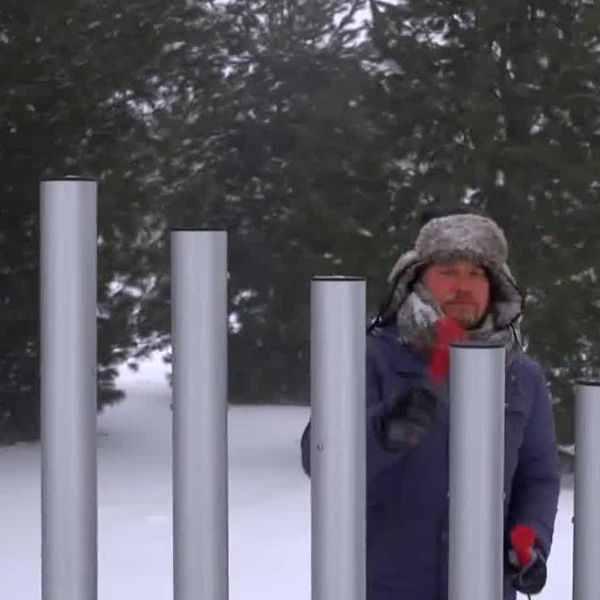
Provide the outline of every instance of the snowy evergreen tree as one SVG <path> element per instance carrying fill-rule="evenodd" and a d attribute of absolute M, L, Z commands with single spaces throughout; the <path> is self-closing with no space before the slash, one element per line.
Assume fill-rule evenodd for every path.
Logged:
<path fill-rule="evenodd" d="M 121 397 L 113 382 L 116 365 L 137 352 L 138 310 L 146 289 L 152 285 L 154 267 L 148 257 L 154 233 L 150 199 L 164 194 L 158 159 L 163 147 L 153 136 L 153 122 L 164 112 L 174 112 L 179 94 L 180 70 L 192 53 L 197 70 L 220 77 L 222 65 L 210 52 L 220 33 L 203 6 L 188 8 L 160 0 L 124 3 L 107 0 L 92 3 L 74 0 L 64 0 L 50 4 L 36 1 L 25 4 L 8 0 L 0 5 L 0 68 L 3 90 L 0 101 L 0 315 L 3 331 L 0 346 L 0 443 L 39 435 L 38 328 L 39 324 L 38 183 L 42 177 L 76 173 L 93 176 L 99 179 L 99 267 L 98 301 L 100 406 Z"/>
<path fill-rule="evenodd" d="M 526 316 L 532 352 L 550 372 L 555 397 L 565 401 L 558 408 L 560 437 L 564 440 L 571 438 L 571 394 L 575 379 L 600 361 L 600 305 L 597 299 L 596 257 L 600 248 L 595 226 L 600 216 L 598 169 L 600 165 L 600 11 L 597 3 L 556 0 L 549 2 L 480 1 L 475 3 L 435 0 L 388 2 L 372 0 L 373 20 L 372 35 L 377 51 L 373 62 L 377 69 L 378 89 L 375 100 L 388 133 L 387 163 L 397 166 L 393 177 L 406 200 L 425 205 L 451 203 L 460 200 L 485 209 L 505 227 L 511 244 L 511 261 L 527 296 Z"/>

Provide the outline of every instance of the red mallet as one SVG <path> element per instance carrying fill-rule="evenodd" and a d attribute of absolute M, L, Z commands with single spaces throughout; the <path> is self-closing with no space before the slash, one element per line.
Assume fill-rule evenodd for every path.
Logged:
<path fill-rule="evenodd" d="M 435 337 L 429 362 L 429 371 L 431 379 L 437 383 L 441 382 L 448 373 L 450 353 L 450 346 L 453 342 L 462 341 L 467 339 L 467 332 L 457 321 L 446 316 L 441 318 L 436 322 L 434 333 Z"/>
<path fill-rule="evenodd" d="M 512 546 L 516 553 L 518 561 L 521 567 L 525 566 L 531 561 L 533 554 L 533 549 L 536 536 L 534 531 L 531 527 L 524 525 L 516 525 L 512 530 L 510 534 L 510 541 Z"/>

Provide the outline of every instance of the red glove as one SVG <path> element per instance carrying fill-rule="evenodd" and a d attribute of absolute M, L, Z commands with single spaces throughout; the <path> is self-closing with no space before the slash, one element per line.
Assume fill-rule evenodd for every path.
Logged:
<path fill-rule="evenodd" d="M 446 316 L 439 319 L 435 325 L 435 337 L 429 362 L 429 371 L 432 381 L 439 384 L 446 376 L 449 369 L 450 349 L 450 345 L 457 341 L 462 341 L 467 339 L 467 332 L 458 322 Z"/>

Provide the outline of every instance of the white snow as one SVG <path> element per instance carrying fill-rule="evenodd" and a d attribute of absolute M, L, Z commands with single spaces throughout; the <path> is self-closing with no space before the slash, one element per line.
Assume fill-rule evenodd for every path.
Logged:
<path fill-rule="evenodd" d="M 149 600 L 167 600 L 172 597 L 170 392 L 164 377 L 165 367 L 158 359 L 144 364 L 138 373 L 124 371 L 122 379 L 128 391 L 126 401 L 104 411 L 98 418 L 99 600 L 129 600 L 134 597 Z M 301 470 L 299 458 L 299 439 L 308 415 L 307 408 L 284 406 L 235 407 L 229 410 L 229 505 L 230 600 L 310 600 L 310 482 Z M 40 546 L 40 445 L 36 443 L 0 448 L 0 577 L 3 599 L 36 600 L 41 599 Z M 542 600 L 566 600 L 571 597 L 572 487 L 565 479 L 557 522 L 554 548 L 550 561 L 548 587 L 538 598 Z"/>

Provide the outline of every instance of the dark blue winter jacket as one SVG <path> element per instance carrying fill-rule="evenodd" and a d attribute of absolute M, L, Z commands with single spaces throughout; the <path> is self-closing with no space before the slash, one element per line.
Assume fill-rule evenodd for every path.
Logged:
<path fill-rule="evenodd" d="M 386 404 L 426 378 L 426 365 L 399 340 L 395 324 L 369 334 L 367 342 L 367 594 L 368 600 L 446 600 L 448 584 L 448 432 L 448 404 L 440 403 L 437 421 L 423 444 L 403 454 L 386 451 L 377 440 L 373 423 Z M 508 367 L 506 383 L 505 464 L 505 530 L 518 523 L 532 525 L 546 553 L 550 550 L 559 492 L 559 467 L 552 407 L 543 373 L 538 364 L 523 354 L 518 354 Z M 306 472 L 310 473 L 310 423 L 302 437 L 302 461 Z M 505 582 L 504 600 L 515 600 L 515 591 Z"/>

